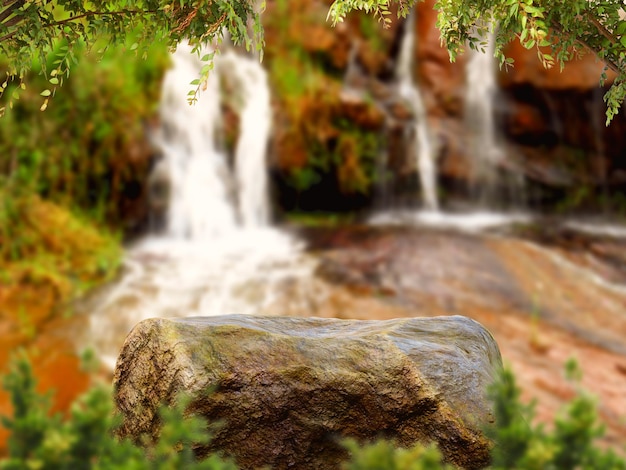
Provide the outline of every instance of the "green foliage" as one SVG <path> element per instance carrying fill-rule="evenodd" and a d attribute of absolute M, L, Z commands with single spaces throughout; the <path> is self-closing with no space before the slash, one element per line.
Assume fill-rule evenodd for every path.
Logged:
<path fill-rule="evenodd" d="M 308 153 L 307 166 L 295 169 L 292 173 L 293 186 L 303 191 L 314 185 L 326 175 L 332 175 L 337 181 L 340 191 L 345 195 L 358 194 L 368 194 L 377 178 L 377 168 L 376 164 L 384 139 L 382 134 L 352 121 L 348 118 L 341 115 L 341 107 L 328 102 L 328 115 L 321 115 L 313 110 L 312 115 L 307 115 L 306 119 L 313 123 L 317 118 L 320 125 L 329 129 L 327 134 L 337 136 L 330 139 L 320 139 L 314 128 L 304 129 L 305 140 Z M 320 97 L 317 103 L 322 103 L 324 99 Z"/>
<path fill-rule="evenodd" d="M 78 48 L 83 45 L 100 57 L 109 46 L 129 44 L 129 39 L 134 39 L 129 48 L 134 54 L 145 57 L 151 44 L 155 42 L 164 42 L 172 49 L 185 38 L 195 47 L 210 41 L 220 42 L 227 33 L 236 44 L 244 44 L 248 50 L 254 48 L 260 51 L 263 45 L 263 32 L 255 1 L 201 0 L 178 1 L 162 0 L 100 0 L 88 2 L 77 0 L 54 0 L 43 2 L 24 0 L 8 0 L 3 3 L 0 12 L 0 54 L 9 65 L 5 76 L 0 82 L 0 93 L 11 108 L 20 95 L 20 90 L 25 89 L 27 72 L 33 67 L 48 81 L 43 88 L 36 91 L 43 97 L 41 107 L 45 109 L 49 99 L 70 75 L 70 70 L 77 64 Z M 208 72 L 208 67 L 202 74 L 191 97 L 202 87 Z M 9 83 L 17 83 L 19 87 L 9 90 Z M 250 32 L 248 28 L 249 19 L 253 24 Z M 0 105 L 0 114 L 6 106 Z M 260 9 L 264 8 L 265 2 L 261 2 Z M 210 55 L 204 60 L 211 61 Z"/>
<path fill-rule="evenodd" d="M 8 443 L 10 457 L 0 461 L 0 470 L 124 469 L 128 470 L 150 468 L 161 470 L 180 469 L 235 470 L 236 465 L 215 455 L 198 462 L 193 453 L 194 444 L 207 443 L 210 438 L 206 421 L 196 416 L 189 416 L 184 412 L 190 400 L 182 398 L 174 406 L 161 408 L 160 415 L 163 426 L 157 443 L 144 438 L 141 446 L 114 436 L 115 421 L 112 417 L 109 390 L 101 386 L 93 388 L 73 405 L 66 419 L 50 413 L 50 397 L 38 394 L 35 389 L 36 382 L 29 362 L 24 354 L 14 357 L 10 371 L 4 378 L 3 385 L 12 398 L 13 418 L 3 417 L 1 422 L 11 433 Z M 489 390 L 497 422 L 485 431 L 495 444 L 492 451 L 492 469 L 564 470 L 571 469 L 625 470 L 626 462 L 612 451 L 599 448 L 594 442 L 604 431 L 599 424 L 594 400 L 581 390 L 557 418 L 552 433 L 532 424 L 533 406 L 520 403 L 520 391 L 510 370 L 505 369 Z M 351 458 L 341 467 L 346 470 L 448 470 L 453 468 L 443 462 L 441 454 L 435 446 L 416 445 L 410 448 L 400 448 L 392 442 L 383 440 L 363 446 L 352 440 L 345 443 Z M 575 362 L 571 361 L 566 366 L 567 376 L 577 384 L 582 374 Z"/>
<path fill-rule="evenodd" d="M 163 41 L 172 48 L 187 37 L 194 47 L 212 41 L 219 43 L 227 33 L 235 43 L 261 51 L 264 43 L 260 14 L 265 6 L 264 0 L 257 11 L 254 1 L 202 0 L 173 1 L 165 0 L 144 0 L 133 2 L 126 0 L 101 0 L 89 2 L 74 0 L 53 0 L 43 3 L 25 0 L 6 0 L 0 12 L 0 55 L 4 55 L 10 65 L 5 78 L 0 84 L 0 92 L 11 107 L 26 85 L 26 73 L 33 65 L 33 60 L 38 60 L 38 69 L 47 81 L 40 93 L 43 110 L 77 62 L 76 46 L 82 42 L 99 53 L 111 45 L 128 43 L 130 32 L 139 31 L 129 49 L 144 56 L 148 47 L 153 41 Z M 468 43 L 470 48 L 482 48 L 489 33 L 495 33 L 496 54 L 502 65 L 510 65 L 513 61 L 503 55 L 503 47 L 517 36 L 526 49 L 535 49 L 544 66 L 562 65 L 578 55 L 590 49 L 618 75 L 606 97 L 608 123 L 619 110 L 626 95 L 624 84 L 626 77 L 626 27 L 621 19 L 623 0 L 438 0 L 436 7 L 439 11 L 438 27 L 453 61 Z M 390 22 L 391 6 L 396 4 L 398 16 L 406 16 L 417 0 L 335 0 L 327 13 L 333 24 L 344 20 L 349 11 L 358 10 L 373 14 L 385 25 Z M 190 92 L 190 101 L 194 101 L 197 93 L 205 83 L 211 67 L 212 53 L 202 57 L 208 62 Z M 18 86 L 9 91 L 8 84 L 14 81 Z"/>
<path fill-rule="evenodd" d="M 514 375 L 510 370 L 504 369 L 495 383 L 490 387 L 489 394 L 493 404 L 496 421 L 494 426 L 487 428 L 486 433 L 495 443 L 492 453 L 492 466 L 494 470 L 515 468 L 544 470 L 587 469 L 626 470 L 626 462 L 615 454 L 612 450 L 604 450 L 595 445 L 595 440 L 603 436 L 604 429 L 599 423 L 594 399 L 579 388 L 577 396 L 570 402 L 555 420 L 553 432 L 547 432 L 542 425 L 534 425 L 532 421 L 534 416 L 534 402 L 527 406 L 520 402 L 520 390 L 516 384 Z M 581 372 L 574 361 L 569 361 L 566 366 L 567 377 L 576 385 L 581 377 Z"/>
<path fill-rule="evenodd" d="M 109 390 L 102 386 L 96 386 L 75 402 L 65 420 L 60 414 L 50 414 L 50 397 L 37 394 L 35 387 L 36 383 L 29 360 L 22 353 L 13 360 L 10 371 L 4 378 L 3 385 L 10 394 L 13 408 L 13 418 L 2 417 L 2 424 L 11 432 L 8 442 L 9 458 L 0 461 L 0 470 L 107 470 L 111 469 L 140 470 L 147 468 L 158 470 L 192 469 L 215 470 L 235 470 L 235 465 L 214 455 L 200 462 L 194 457 L 192 445 L 196 443 L 206 443 L 210 439 L 205 421 L 196 416 L 187 417 L 185 411 L 188 401 L 181 398 L 175 406 L 161 409 L 160 417 L 165 422 L 158 442 L 151 444 L 144 438 L 145 447 L 140 447 L 127 440 L 117 439 L 112 431 L 115 427 Z"/>
<path fill-rule="evenodd" d="M 408 449 L 400 448 L 389 441 L 381 440 L 373 444 L 362 447 L 355 441 L 350 440 L 345 443 L 351 454 L 351 460 L 341 467 L 345 470 L 452 470 L 453 467 L 444 463 L 440 452 L 435 445 L 425 446 L 418 444 Z"/>
<path fill-rule="evenodd" d="M 495 468 L 515 468 L 518 463 L 524 461 L 524 457 L 528 449 L 535 440 L 533 431 L 530 426 L 528 420 L 532 420 L 534 405 L 523 405 L 520 401 L 520 390 L 516 385 L 514 376 L 511 370 L 504 369 L 496 382 L 491 388 L 489 393 L 493 403 L 493 409 L 496 421 L 496 426 L 487 429 L 487 436 L 497 443 L 492 450 L 492 463 Z"/>
<path fill-rule="evenodd" d="M 380 20 L 383 24 L 388 25 L 391 21 L 390 17 L 391 13 L 389 9 L 391 3 L 398 3 L 398 15 L 403 17 L 407 16 L 412 5 L 416 3 L 416 0 L 397 0 L 393 1 L 387 0 L 337 0 L 331 5 L 328 16 L 335 23 L 343 21 L 349 12 L 353 10 L 359 10 L 371 13 Z"/>
<path fill-rule="evenodd" d="M 151 151 L 145 143 L 144 126 L 155 116 L 160 92 L 159 81 L 170 61 L 164 44 L 153 44 L 148 50 L 147 59 L 139 62 L 119 48 L 111 48 L 100 58 L 84 53 L 84 48 L 76 46 L 81 52 L 80 66 L 66 82 L 64 91 L 50 105 L 46 113 L 41 113 L 39 90 L 47 80 L 42 76 L 29 77 L 33 87 L 21 92 L 21 98 L 0 122 L 0 185 L 13 197 L 35 193 L 63 205 L 89 213 L 92 219 L 117 224 L 123 219 L 121 199 L 147 174 L 147 153 Z"/>
<path fill-rule="evenodd" d="M 566 62 L 588 51 L 595 53 L 617 76 L 605 98 L 607 109 L 607 125 L 619 110 L 626 96 L 626 24 L 622 19 L 624 4 L 621 0 L 438 0 L 435 7 L 439 12 L 437 26 L 453 60 L 468 46 L 472 49 L 483 49 L 490 34 L 495 36 L 495 54 L 502 66 L 513 65 L 513 60 L 505 56 L 503 50 L 505 45 L 517 37 L 525 48 L 535 50 L 539 59 L 546 68 L 558 65 L 562 68 Z M 398 4 L 400 15 L 404 15 L 418 0 L 336 0 L 330 8 L 329 16 L 334 23 L 342 21 L 350 10 L 366 10 L 388 20 L 390 4 Z M 602 82 L 607 78 L 604 72 L 600 78 Z"/>
<path fill-rule="evenodd" d="M 109 280 L 117 271 L 121 257 L 121 251 L 119 238 L 104 230 L 98 230 L 91 221 L 87 221 L 69 211 L 36 196 L 27 194 L 16 196 L 0 188 L 0 272 L 3 276 L 4 286 L 11 287 L 15 285 L 43 287 L 47 286 L 55 292 L 56 305 L 49 305 L 52 310 L 63 307 L 94 285 Z M 4 315 L 10 316 L 21 312 L 11 312 L 10 305 L 5 305 Z"/>

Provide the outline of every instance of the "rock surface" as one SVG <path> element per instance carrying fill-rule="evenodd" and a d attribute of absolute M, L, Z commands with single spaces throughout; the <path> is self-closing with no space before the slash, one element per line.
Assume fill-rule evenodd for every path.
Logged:
<path fill-rule="evenodd" d="M 177 320 L 151 319 L 139 323 L 126 339 L 117 363 L 114 380 L 116 405 L 123 418 L 122 435 L 135 437 L 143 433 L 158 434 L 155 412 L 160 402 L 171 402 L 178 392 L 188 392 L 193 398 L 191 410 L 224 424 L 216 434 L 211 448 L 198 449 L 201 455 L 217 448 L 234 457 L 241 468 L 336 468 L 347 455 L 340 443 L 342 436 L 367 441 L 382 437 L 395 439 L 400 445 L 436 441 L 447 460 L 463 468 L 482 468 L 488 464 L 489 442 L 478 429 L 493 419 L 484 393 L 501 363 L 499 349 L 489 332 L 476 322 L 462 316 L 398 319 L 383 321 L 355 321 L 315 318 L 230 316 L 200 317 Z"/>

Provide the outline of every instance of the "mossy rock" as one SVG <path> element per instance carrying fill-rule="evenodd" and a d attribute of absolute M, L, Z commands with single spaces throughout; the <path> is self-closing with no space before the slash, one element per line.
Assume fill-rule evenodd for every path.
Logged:
<path fill-rule="evenodd" d="M 419 442 L 438 444 L 446 460 L 462 468 L 475 469 L 488 466 L 490 443 L 481 432 L 481 427 L 494 419 L 484 392 L 501 366 L 500 350 L 489 332 L 476 322 L 462 316 L 366 321 L 308 318 L 264 317 L 232 315 L 227 316 L 179 319 L 149 319 L 138 324 L 127 338 L 119 357 L 114 377 L 116 405 L 124 420 L 119 434 L 136 438 L 142 434 L 158 435 L 160 425 L 155 414 L 161 403 L 172 403 L 179 393 L 192 397 L 190 412 L 201 414 L 211 422 L 221 422 L 210 447 L 197 448 L 199 456 L 218 450 L 235 458 L 242 469 L 263 468 L 336 469 L 348 455 L 341 443 L 344 437 L 366 442 L 381 438 L 393 439 L 403 447 Z"/>

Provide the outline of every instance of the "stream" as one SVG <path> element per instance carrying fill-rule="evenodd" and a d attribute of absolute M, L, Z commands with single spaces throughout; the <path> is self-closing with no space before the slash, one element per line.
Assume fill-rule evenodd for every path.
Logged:
<path fill-rule="evenodd" d="M 564 379 L 564 363 L 574 357 L 584 372 L 583 387 L 598 396 L 602 418 L 608 425 L 608 442 L 619 443 L 626 439 L 626 404 L 623 399 L 626 378 L 626 239 L 620 227 L 609 227 L 591 234 L 587 225 L 551 221 L 510 219 L 485 215 L 444 218 L 435 224 L 430 216 L 392 224 L 377 218 L 376 223 L 332 228 L 302 228 L 290 227 L 240 230 L 209 242 L 186 241 L 155 237 L 148 238 L 129 248 L 120 279 L 87 300 L 91 331 L 83 345 L 94 347 L 110 371 L 126 335 L 138 321 L 151 317 L 207 316 L 229 314 L 312 316 L 367 320 L 417 316 L 466 315 L 480 322 L 491 331 L 499 345 L 505 362 L 516 371 L 525 399 L 538 398 L 538 419 L 550 421 L 563 403 L 574 396 L 576 388 Z"/>
<path fill-rule="evenodd" d="M 202 64 L 183 47 L 173 55 L 175 65 L 163 82 L 162 127 L 155 137 L 163 155 L 156 168 L 154 195 L 166 221 L 164 229 L 128 246 L 122 271 L 115 282 L 97 291 L 80 305 L 89 321 L 79 347 L 93 347 L 110 373 L 127 333 L 141 320 L 152 317 L 210 316 L 228 314 L 308 316 L 369 319 L 463 314 L 480 322 L 491 331 L 500 347 L 505 362 L 515 370 L 525 398 L 538 397 L 537 416 L 543 421 L 550 421 L 563 403 L 575 396 L 576 387 L 564 379 L 564 364 L 570 357 L 578 360 L 584 373 L 583 386 L 599 397 L 601 416 L 608 426 L 607 443 L 626 441 L 626 286 L 626 228 L 594 220 L 562 220 L 525 214 L 482 212 L 451 214 L 438 211 L 434 196 L 424 204 L 428 211 L 384 211 L 359 224 L 329 228 L 271 224 L 267 177 L 263 164 L 271 126 L 267 123 L 270 104 L 265 73 L 256 59 L 228 52 L 223 53 L 198 104 L 188 107 L 185 98 L 189 83 L 197 74 Z M 233 165 L 219 143 L 219 79 L 230 79 L 240 99 L 242 125 Z M 409 87 L 408 75 L 402 82 Z"/>

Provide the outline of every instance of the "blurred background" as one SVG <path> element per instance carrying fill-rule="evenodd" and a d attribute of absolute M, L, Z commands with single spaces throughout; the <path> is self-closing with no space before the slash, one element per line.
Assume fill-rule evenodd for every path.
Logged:
<path fill-rule="evenodd" d="M 78 354 L 93 347 L 101 361 L 102 376 L 109 376 L 127 332 L 143 318 L 237 313 L 367 319 L 461 314 L 478 320 L 494 334 L 506 363 L 515 370 L 526 399 L 538 398 L 538 418 L 547 422 L 576 391 L 562 376 L 565 360 L 575 357 L 583 368 L 583 386 L 597 396 L 609 444 L 623 443 L 626 436 L 626 192 L 626 118 L 621 113 L 606 127 L 600 64 L 590 54 L 568 64 L 563 71 L 543 69 L 535 53 L 512 43 L 506 53 L 516 60 L 512 69 L 499 70 L 486 43 L 485 52 L 468 52 L 452 64 L 440 42 L 432 0 L 421 1 L 406 21 L 395 19 L 386 30 L 373 17 L 356 13 L 334 28 L 326 20 L 330 0 L 269 1 L 264 17 L 266 45 L 263 61 L 224 42 L 209 81 L 195 105 L 189 107 L 186 97 L 203 66 L 184 44 L 173 54 L 155 43 L 144 61 L 123 48 L 110 50 L 100 62 L 85 53 L 45 112 L 41 112 L 43 79 L 33 75 L 30 86 L 0 121 L 0 363 L 3 371 L 12 352 L 21 347 L 29 349 L 42 390 L 55 390 L 55 408 L 62 411 L 92 380 L 80 367 Z M 0 415 L 8 412 L 7 397 L 0 393 Z M 0 455 L 5 436 L 0 429 Z"/>

